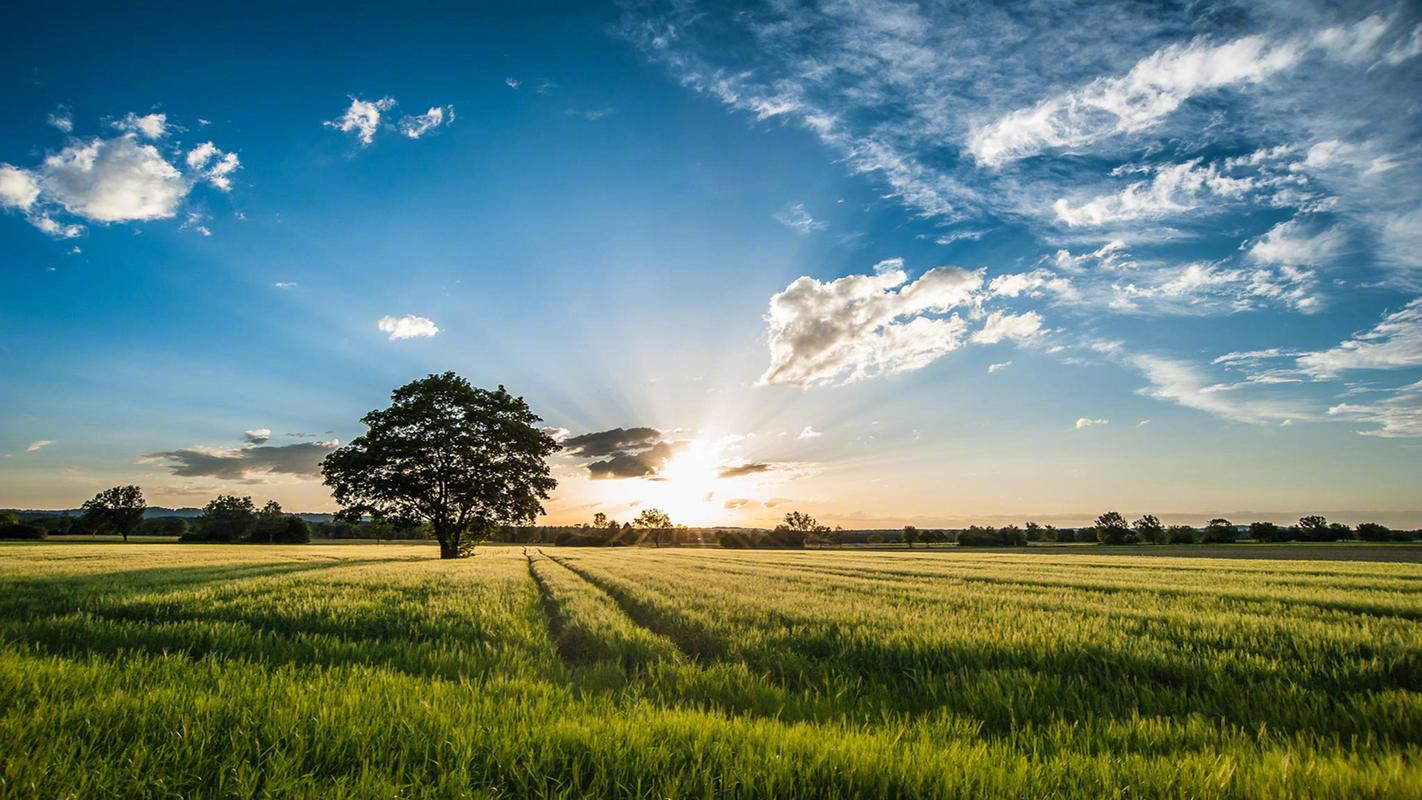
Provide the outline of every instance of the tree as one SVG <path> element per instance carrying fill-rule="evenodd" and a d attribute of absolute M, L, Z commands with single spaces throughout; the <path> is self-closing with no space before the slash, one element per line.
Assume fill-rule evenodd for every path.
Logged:
<path fill-rule="evenodd" d="M 820 525 L 816 519 L 811 515 L 796 511 L 791 511 L 786 514 L 782 522 L 776 526 L 770 538 L 781 546 L 803 548 L 808 540 L 815 535 L 820 535 L 830 532 L 829 526 Z"/>
<path fill-rule="evenodd" d="M 1166 537 L 1169 544 L 1194 544 L 1197 540 L 1197 532 L 1195 528 L 1185 525 L 1171 525 L 1166 530 Z"/>
<path fill-rule="evenodd" d="M 286 525 L 286 519 L 281 506 L 276 500 L 269 500 L 258 513 L 254 538 L 265 541 L 270 544 L 275 542 L 279 533 L 283 531 Z"/>
<path fill-rule="evenodd" d="M 247 496 L 221 495 L 205 505 L 201 516 L 198 521 L 196 540 L 228 543 L 242 541 L 249 538 L 256 526 L 258 518 L 255 506 L 251 498 Z"/>
<path fill-rule="evenodd" d="M 345 516 L 428 521 L 439 544 L 441 558 L 457 558 L 471 554 L 473 545 L 490 536 L 500 525 L 531 524 L 543 510 L 542 503 L 556 485 L 545 458 L 561 448 L 537 423 L 541 421 L 522 398 L 511 395 L 501 385 L 495 392 L 477 388 L 450 371 L 410 382 L 394 391 L 389 409 L 371 411 L 361 419 L 368 431 L 324 458 L 321 470 Z"/>
<path fill-rule="evenodd" d="M 1316 515 L 1302 516 L 1297 526 L 1300 539 L 1308 541 L 1326 541 L 1328 537 L 1328 524 L 1326 518 Z"/>
<path fill-rule="evenodd" d="M 1224 518 L 1217 518 L 1209 520 L 1201 536 L 1201 543 L 1235 543 L 1238 536 L 1238 531 L 1234 524 Z"/>
<path fill-rule="evenodd" d="M 659 509 L 649 508 L 643 510 L 633 521 L 633 526 L 639 529 L 656 531 L 653 544 L 658 547 L 662 546 L 663 531 L 673 528 L 669 515 Z"/>
<path fill-rule="evenodd" d="M 127 542 L 129 534 L 136 530 L 142 521 L 147 507 L 139 487 L 131 485 L 114 487 L 100 492 L 92 499 L 83 504 L 85 526 L 97 533 L 118 533 L 122 535 L 123 541 Z"/>
<path fill-rule="evenodd" d="M 1249 523 L 1249 529 L 1250 537 L 1257 542 L 1282 542 L 1290 538 L 1290 533 L 1273 522 L 1261 521 Z"/>
<path fill-rule="evenodd" d="M 1394 538 L 1393 532 L 1385 526 L 1377 523 L 1360 523 L 1356 529 L 1358 538 L 1365 541 L 1388 541 Z"/>
<path fill-rule="evenodd" d="M 1133 523 L 1133 530 L 1142 541 L 1159 544 L 1166 544 L 1166 529 L 1155 515 L 1146 514 Z"/>
<path fill-rule="evenodd" d="M 910 549 L 920 540 L 920 534 L 917 528 L 911 525 L 905 525 L 902 530 L 903 540 Z"/>
<path fill-rule="evenodd" d="M 1103 544 L 1114 545 L 1126 544 L 1135 540 L 1135 535 L 1125 519 L 1120 513 L 1113 511 L 1101 515 L 1095 520 L 1094 527 L 1097 541 Z"/>
<path fill-rule="evenodd" d="M 308 543 L 311 539 L 311 530 L 309 524 L 299 516 L 293 515 L 286 515 L 281 522 L 280 527 L 276 530 L 272 539 L 275 543 L 292 544 Z"/>
<path fill-rule="evenodd" d="M 592 525 L 595 528 L 603 529 L 608 527 L 606 514 L 602 512 L 597 512 L 594 516 Z"/>

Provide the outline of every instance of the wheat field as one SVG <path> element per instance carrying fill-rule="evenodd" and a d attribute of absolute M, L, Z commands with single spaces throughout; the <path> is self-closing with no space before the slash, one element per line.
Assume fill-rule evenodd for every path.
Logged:
<path fill-rule="evenodd" d="M 258 546 L 27 544 L 0 547 L 0 794 L 6 797 L 1250 797 L 1422 797 L 1422 567 L 1418 564 L 957 552 L 746 551 L 484 547 L 471 560 L 439 561 L 429 545 Z"/>

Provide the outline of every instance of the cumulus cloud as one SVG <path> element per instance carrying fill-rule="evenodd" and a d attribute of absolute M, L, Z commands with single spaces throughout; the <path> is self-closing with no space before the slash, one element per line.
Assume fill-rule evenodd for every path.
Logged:
<path fill-rule="evenodd" d="M 154 113 L 140 116 L 131 112 L 112 124 L 117 128 L 123 131 L 136 134 L 144 138 L 152 140 L 160 139 L 166 135 L 168 126 L 166 113 Z"/>
<path fill-rule="evenodd" d="M 259 428 L 245 431 L 242 436 L 248 444 L 259 445 L 266 443 L 271 438 L 271 430 L 266 428 Z"/>
<path fill-rule="evenodd" d="M 773 216 L 777 222 L 790 228 L 803 235 L 816 231 L 820 231 L 828 228 L 828 223 L 815 219 L 806 209 L 803 203 L 794 203 L 782 211 L 776 212 Z"/>
<path fill-rule="evenodd" d="M 327 127 L 354 135 L 363 146 L 368 146 L 373 143 L 374 137 L 380 126 L 382 113 L 392 108 L 396 101 L 390 97 L 385 97 L 372 101 L 368 101 L 352 96 L 350 105 L 339 119 L 322 123 Z"/>
<path fill-rule="evenodd" d="M 727 509 L 737 509 L 751 505 L 754 501 L 748 498 L 731 498 L 723 502 L 723 507 Z"/>
<path fill-rule="evenodd" d="M 1008 339 L 1023 341 L 1029 340 L 1042 334 L 1042 316 L 1033 310 L 1020 314 L 1011 314 L 995 311 L 989 315 L 982 328 L 972 335 L 972 342 L 983 344 L 993 344 Z"/>
<path fill-rule="evenodd" d="M 1346 371 L 1363 370 L 1390 370 L 1422 366 L 1422 296 L 1412 300 L 1399 310 L 1389 313 L 1371 329 L 1359 333 L 1328 350 L 1307 353 L 1298 357 L 1297 366 L 1306 373 L 1317 378 L 1333 378 Z"/>
<path fill-rule="evenodd" d="M 1109 424 L 1109 420 L 1084 417 L 1079 417 L 1074 424 L 1075 430 L 1081 430 L 1089 427 Z"/>
<path fill-rule="evenodd" d="M 983 282 L 980 274 L 953 267 L 937 267 L 909 283 L 901 258 L 878 263 L 872 275 L 854 275 L 827 282 L 802 276 L 772 298 L 767 316 L 771 362 L 761 379 L 762 384 L 780 383 L 803 386 L 850 383 L 875 376 L 917 370 L 962 345 L 968 325 L 957 315 L 941 316 L 968 301 Z"/>
<path fill-rule="evenodd" d="M 1277 224 L 1251 245 L 1248 250 L 1249 257 L 1256 262 L 1271 264 L 1314 265 L 1331 261 L 1339 255 L 1345 244 L 1344 234 L 1335 227 L 1311 228 L 1295 218 Z"/>
<path fill-rule="evenodd" d="M 807 425 L 795 436 L 799 440 L 805 440 L 819 437 L 824 434 L 820 431 L 816 430 L 811 426 Z"/>
<path fill-rule="evenodd" d="M 8 164 L 0 163 L 0 206 L 27 212 L 34 204 L 40 195 L 40 186 L 34 175 L 28 171 Z"/>
<path fill-rule="evenodd" d="M 185 159 L 188 167 L 196 176 L 223 191 L 230 191 L 231 186 L 230 174 L 240 167 L 240 163 L 237 155 L 233 153 L 226 153 L 209 141 L 200 144 L 188 152 Z"/>
<path fill-rule="evenodd" d="M 125 134 L 112 139 L 97 138 L 72 144 L 44 160 L 40 173 L 44 197 L 59 204 L 69 213 L 99 222 L 118 222 L 160 219 L 174 216 L 191 189 L 191 182 L 152 145 L 141 143 L 134 134 Z"/>
<path fill-rule="evenodd" d="M 452 123 L 455 119 L 454 107 L 451 105 L 442 107 L 432 107 L 424 114 L 403 117 L 399 124 L 399 130 L 406 138 L 417 139 L 438 128 Z"/>
<path fill-rule="evenodd" d="M 53 440 L 42 439 L 31 442 L 26 446 L 25 451 L 28 452 L 36 452 L 55 443 Z"/>
<path fill-rule="evenodd" d="M 381 318 L 377 324 L 378 330 L 389 334 L 389 340 L 394 341 L 413 338 L 432 337 L 438 334 L 440 330 L 436 324 L 430 319 L 411 314 L 406 314 L 398 317 L 388 315 Z"/>

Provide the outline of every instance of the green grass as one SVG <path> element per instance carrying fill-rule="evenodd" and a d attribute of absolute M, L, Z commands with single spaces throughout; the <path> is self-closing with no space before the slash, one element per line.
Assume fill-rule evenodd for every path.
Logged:
<path fill-rule="evenodd" d="M 487 547 L 473 560 L 441 563 L 428 545 L 230 546 L 0 545 L 0 796 L 7 797 L 1052 797 L 1420 797 L 1422 786 L 1422 569 L 1418 564 L 961 552 L 768 552 Z"/>

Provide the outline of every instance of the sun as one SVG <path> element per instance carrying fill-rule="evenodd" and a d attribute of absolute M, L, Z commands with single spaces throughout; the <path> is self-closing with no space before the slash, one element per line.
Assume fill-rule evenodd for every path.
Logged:
<path fill-rule="evenodd" d="M 708 522 L 721 509 L 715 502 L 722 459 L 721 448 L 706 440 L 690 440 L 662 466 L 656 479 L 646 481 L 644 505 L 660 508 L 668 513 L 675 522 L 695 525 Z"/>

